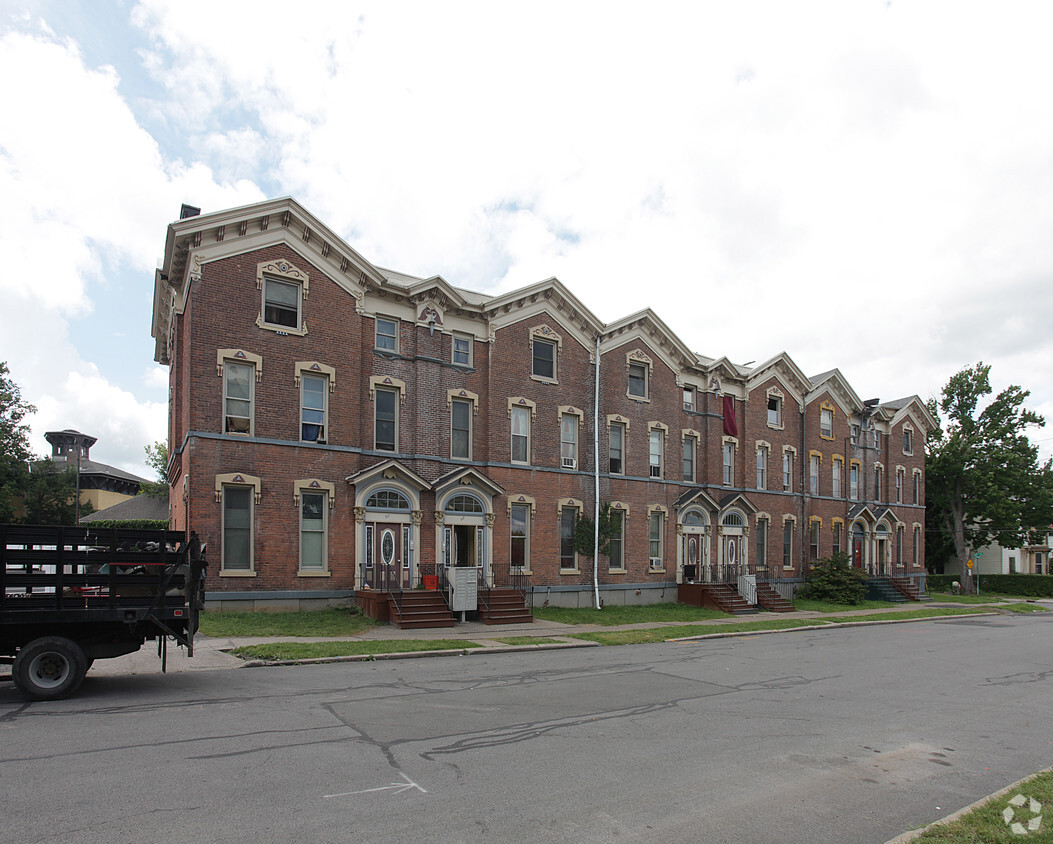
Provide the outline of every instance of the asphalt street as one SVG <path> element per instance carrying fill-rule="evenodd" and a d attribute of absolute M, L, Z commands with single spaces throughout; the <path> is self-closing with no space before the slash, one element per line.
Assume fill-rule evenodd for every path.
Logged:
<path fill-rule="evenodd" d="M 1052 763 L 1053 617 L 1042 613 L 797 632 L 682 643 L 337 664 L 88 677 L 75 699 L 27 704 L 9 684 L 0 685 L 3 839 L 22 842 L 158 841 L 174 836 L 191 841 L 531 841 L 880 842 L 941 817 Z"/>

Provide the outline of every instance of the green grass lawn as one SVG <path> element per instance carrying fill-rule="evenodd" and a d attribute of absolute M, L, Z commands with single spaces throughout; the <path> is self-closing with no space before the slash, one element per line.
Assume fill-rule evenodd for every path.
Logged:
<path fill-rule="evenodd" d="M 1053 773 L 1040 773 L 1003 795 L 994 798 L 955 821 L 933 827 L 914 840 L 920 844 L 943 842 L 951 844 L 1007 844 L 1011 842 L 1053 842 Z M 1031 803 L 1032 798 L 1040 805 L 1041 824 L 1033 832 L 1027 829 L 1028 822 L 1035 817 Z M 1011 823 L 1022 823 L 1023 831 L 1014 831 Z M 1008 809 L 1013 812 L 1008 821 L 1004 812 Z"/>
<path fill-rule="evenodd" d="M 798 598 L 794 603 L 795 610 L 810 612 L 833 613 L 849 610 L 891 608 L 903 605 L 896 603 L 883 601 L 867 600 L 859 604 L 848 605 L 829 602 Z"/>
<path fill-rule="evenodd" d="M 230 653 L 246 660 L 257 659 L 272 661 L 309 659 L 359 655 L 431 651 L 438 650 L 458 650 L 481 647 L 475 643 L 456 640 L 441 639 L 437 640 L 388 640 L 313 642 L 309 643 L 279 642 L 233 648 Z"/>
<path fill-rule="evenodd" d="M 992 605 L 997 608 L 999 612 L 1009 612 L 1025 614 L 1035 612 L 1043 612 L 1050 611 L 1049 607 L 1038 604 L 1028 603 L 1002 603 L 1004 604 Z"/>
<path fill-rule="evenodd" d="M 374 626 L 375 622 L 354 606 L 307 611 L 273 612 L 241 612 L 209 611 L 201 614 L 199 631 L 204 635 L 211 637 L 265 636 L 303 636 L 314 637 L 354 635 Z"/>
<path fill-rule="evenodd" d="M 715 634 L 740 633 L 788 629 L 792 628 L 841 623 L 930 618 L 949 615 L 976 614 L 989 611 L 982 607 L 970 608 L 924 608 L 876 614 L 865 616 L 834 616 L 812 619 L 786 619 L 769 615 L 750 621 L 722 624 L 691 625 L 619 631 L 604 631 L 570 634 L 571 638 L 597 642 L 602 645 L 638 644 L 665 641 L 669 639 Z"/>
<path fill-rule="evenodd" d="M 592 624 L 608 626 L 641 623 L 696 621 L 700 620 L 728 618 L 727 613 L 676 603 L 661 603 L 635 606 L 606 606 L 600 610 L 588 608 L 535 607 L 532 612 L 535 617 L 540 619 L 575 625 Z"/>

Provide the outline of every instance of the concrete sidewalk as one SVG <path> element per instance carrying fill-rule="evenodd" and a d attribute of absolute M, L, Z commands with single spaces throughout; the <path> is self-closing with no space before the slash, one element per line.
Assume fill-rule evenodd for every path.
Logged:
<path fill-rule="evenodd" d="M 512 637 L 542 637 L 557 640 L 560 644 L 549 647 L 586 646 L 590 644 L 570 637 L 572 633 L 609 632 L 639 629 L 666 629 L 671 640 L 678 637 L 678 628 L 715 626 L 742 623 L 758 620 L 791 619 L 800 620 L 802 628 L 813 621 L 831 617 L 829 613 L 795 611 L 787 613 L 762 613 L 724 618 L 678 622 L 651 622 L 617 625 L 575 625 L 540 619 L 529 623 L 505 625 L 489 625 L 473 621 L 458 623 L 453 628 L 402 629 L 390 624 L 373 627 L 352 636 L 298 637 L 209 637 L 199 634 L 195 639 L 195 657 L 187 658 L 185 650 L 175 647 L 169 648 L 167 671 L 172 673 L 245 667 L 247 662 L 228 653 L 232 649 L 247 645 L 286 642 L 434 640 L 445 639 L 478 646 L 482 650 L 516 650 L 518 646 L 510 646 L 497 640 Z M 161 663 L 154 649 L 147 645 L 139 652 L 114 659 L 98 660 L 90 672 L 97 676 L 149 673 L 161 673 Z M 862 621 L 868 617 L 896 611 L 889 608 L 844 610 L 835 614 L 839 617 L 852 617 Z M 930 607 L 966 609 L 976 605 L 960 604 L 926 604 Z M 537 650 L 545 645 L 525 645 L 521 649 Z"/>

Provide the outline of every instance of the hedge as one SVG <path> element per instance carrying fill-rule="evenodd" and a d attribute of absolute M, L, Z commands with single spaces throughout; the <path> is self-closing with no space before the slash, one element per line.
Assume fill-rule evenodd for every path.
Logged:
<path fill-rule="evenodd" d="M 114 528 L 148 530 L 169 530 L 169 520 L 141 519 L 127 519 L 125 520 L 113 519 L 107 520 L 100 520 L 84 523 L 84 527 L 95 528 Z"/>
<path fill-rule="evenodd" d="M 978 574 L 981 593 L 1004 594 L 1044 598 L 1053 596 L 1053 576 L 1025 574 Z M 930 574 L 926 578 L 927 589 L 931 592 L 949 592 L 954 581 L 960 581 L 960 576 L 944 574 L 940 575 Z"/>

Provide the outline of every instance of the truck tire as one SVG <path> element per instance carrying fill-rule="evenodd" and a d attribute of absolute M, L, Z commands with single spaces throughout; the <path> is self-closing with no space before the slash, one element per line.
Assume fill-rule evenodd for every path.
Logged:
<path fill-rule="evenodd" d="M 12 668 L 12 677 L 17 688 L 25 695 L 36 700 L 53 700 L 65 698 L 79 687 L 87 670 L 88 661 L 82 648 L 75 642 L 64 637 L 46 636 L 32 641 L 19 650 Z"/>

